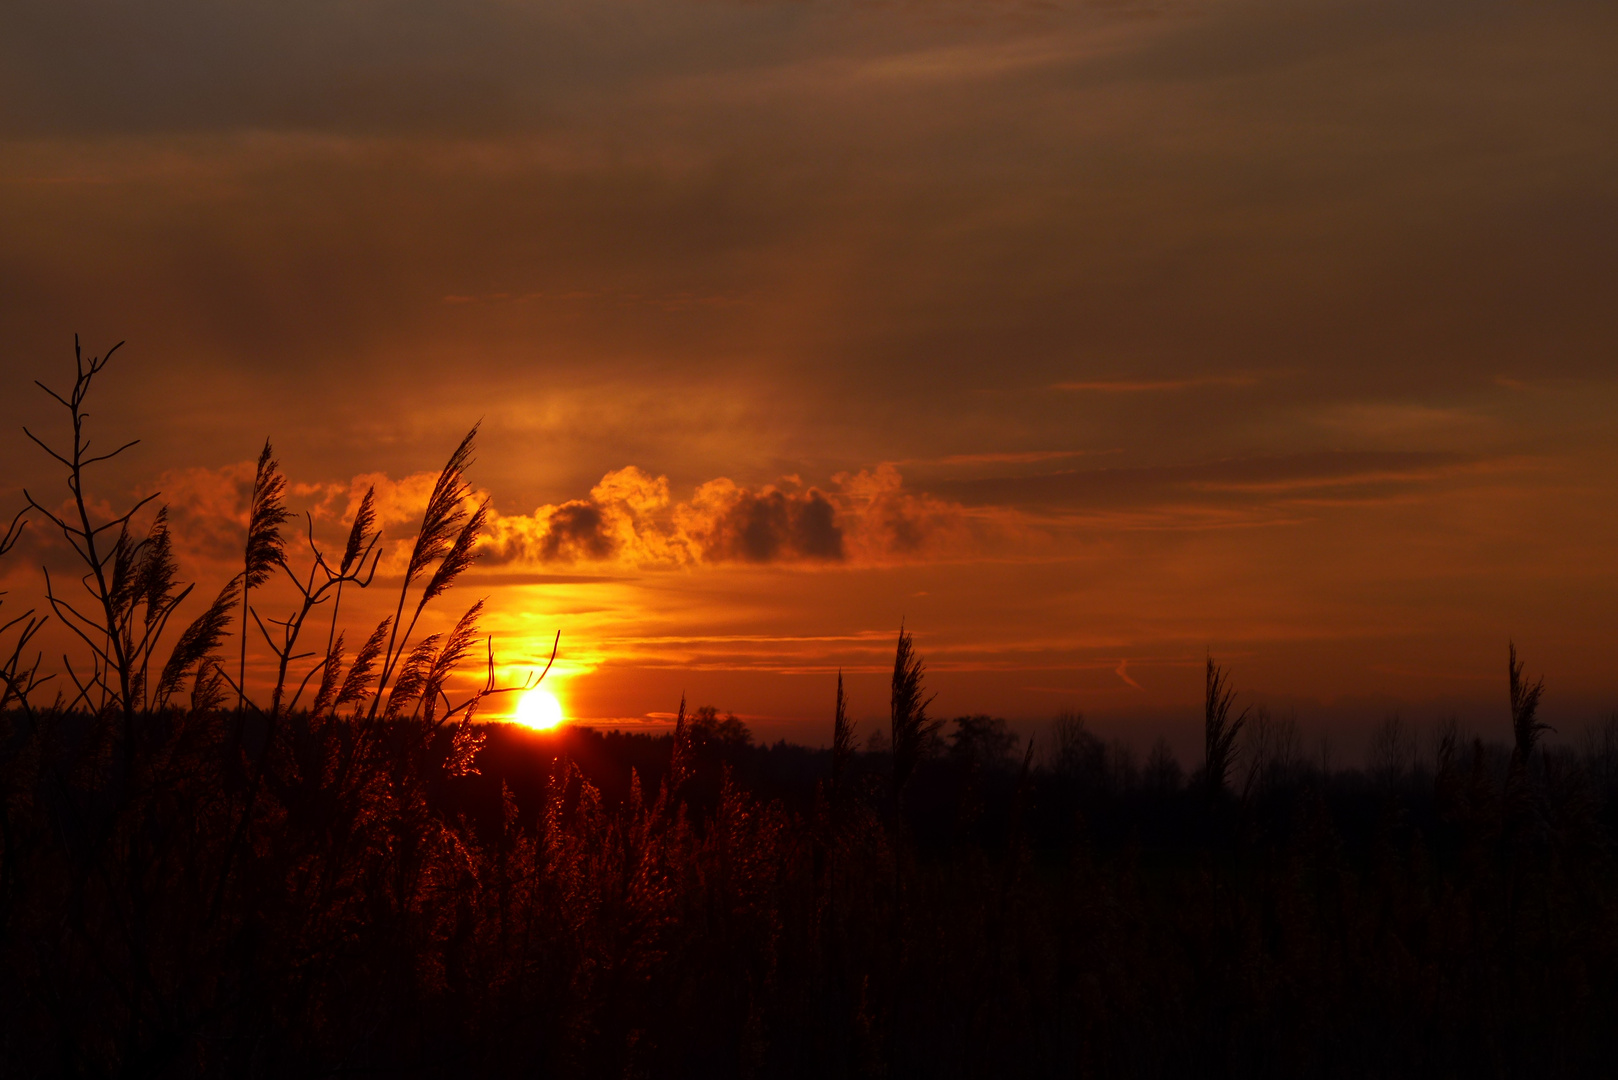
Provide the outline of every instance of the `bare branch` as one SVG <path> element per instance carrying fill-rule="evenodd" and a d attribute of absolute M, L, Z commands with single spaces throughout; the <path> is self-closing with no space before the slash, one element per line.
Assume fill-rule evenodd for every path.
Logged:
<path fill-rule="evenodd" d="M 79 692 L 75 697 L 66 707 L 64 711 L 71 712 L 76 708 L 80 700 L 84 700 L 88 706 L 89 693 L 97 683 L 93 677 L 88 685 L 80 682 L 77 675 L 72 666 L 70 659 L 64 653 L 63 657 L 64 665 L 71 680 Z"/>
<path fill-rule="evenodd" d="M 111 519 L 105 523 L 92 529 L 89 535 L 97 535 L 107 530 L 127 524 L 139 510 L 152 501 L 160 496 L 161 492 L 155 492 L 139 500 L 126 513 Z"/>
<path fill-rule="evenodd" d="M 58 462 L 71 470 L 74 464 L 55 451 L 48 445 L 29 431 L 25 425 L 22 430 L 26 436 Z"/>
<path fill-rule="evenodd" d="M 25 516 L 28 506 L 19 510 L 12 520 L 4 535 L 0 540 L 0 554 L 7 552 L 15 545 L 27 523 Z"/>
<path fill-rule="evenodd" d="M 138 444 L 141 440 L 135 439 L 110 452 L 81 461 L 79 466 L 82 468 L 111 459 Z"/>
<path fill-rule="evenodd" d="M 40 388 L 64 407 L 72 411 L 75 407 L 39 380 L 34 380 L 35 385 Z"/>
<path fill-rule="evenodd" d="M 81 531 L 76 529 L 33 498 L 26 487 L 23 492 L 29 508 L 36 510 L 46 516 L 51 522 L 65 533 L 82 535 Z"/>

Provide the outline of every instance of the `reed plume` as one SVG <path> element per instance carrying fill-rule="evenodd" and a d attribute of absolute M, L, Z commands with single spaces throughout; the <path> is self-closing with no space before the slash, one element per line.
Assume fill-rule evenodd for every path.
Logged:
<path fill-rule="evenodd" d="M 487 518 L 487 501 L 484 501 L 463 523 L 424 590 L 418 605 L 418 609 L 448 589 L 460 574 L 470 567 L 476 556 L 475 545 Z"/>
<path fill-rule="evenodd" d="M 227 687 L 222 665 L 225 661 L 222 655 L 208 653 L 196 665 L 190 698 L 190 712 L 193 717 L 220 709 L 224 703 Z"/>
<path fill-rule="evenodd" d="M 340 574 L 347 574 L 360 556 L 365 547 L 375 522 L 375 489 L 373 484 L 365 493 L 357 510 L 345 547 L 339 569 Z"/>
<path fill-rule="evenodd" d="M 284 564 L 285 555 L 281 527 L 291 516 L 283 502 L 287 482 L 280 472 L 268 438 L 257 461 L 250 500 L 242 582 L 242 620 L 238 680 L 238 712 L 245 706 L 247 633 L 250 591 L 266 582 L 276 566 Z"/>
<path fill-rule="evenodd" d="M 686 714 L 686 699 L 682 693 L 677 713 L 673 735 L 667 792 L 671 798 L 689 777 L 691 765 L 691 733 Z"/>
<path fill-rule="evenodd" d="M 1537 710 L 1544 687 L 1543 677 L 1529 685 L 1523 678 L 1524 665 L 1517 657 L 1513 641 L 1508 646 L 1508 668 L 1510 705 L 1514 743 L 1512 763 L 1514 769 L 1521 769 L 1528 764 L 1540 734 L 1555 729 L 1537 719 Z"/>
<path fill-rule="evenodd" d="M 159 508 L 145 538 L 135 546 L 133 563 L 129 575 L 123 613 L 125 638 L 132 668 L 131 694 L 134 699 L 144 705 L 152 653 L 174 610 L 192 591 L 193 586 L 180 587 L 165 506 Z M 142 609 L 139 638 L 134 634 L 133 609 L 138 606 Z"/>
<path fill-rule="evenodd" d="M 139 602 L 143 605 L 148 628 L 152 627 L 175 596 L 178 583 L 178 568 L 173 554 L 172 541 L 167 519 L 167 506 L 159 508 L 145 540 L 145 551 L 135 574 L 134 586 Z"/>
<path fill-rule="evenodd" d="M 463 505 L 473 490 L 466 478 L 479 425 L 474 425 L 450 456 L 436 480 L 408 562 L 387 646 L 382 655 L 381 672 L 369 715 L 374 718 L 382 693 L 404 655 L 416 624 L 428 600 L 442 592 L 472 561 L 476 538 L 486 516 L 486 504 L 469 517 Z M 408 624 L 403 624 L 404 606 L 411 586 L 421 573 L 434 562 L 440 563 L 422 594 Z"/>
<path fill-rule="evenodd" d="M 393 720 L 404 714 L 404 710 L 415 704 L 425 688 L 440 637 L 433 633 L 411 648 L 400 667 L 388 696 L 384 715 L 386 719 Z"/>
<path fill-rule="evenodd" d="M 891 688 L 890 704 L 893 790 L 896 795 L 901 792 L 943 721 L 929 717 L 926 712 L 934 696 L 924 697 L 924 662 L 914 651 L 911 635 L 900 625 Z"/>
<path fill-rule="evenodd" d="M 431 493 L 406 571 L 407 586 L 430 564 L 450 552 L 466 514 L 463 503 L 472 490 L 464 475 L 472 462 L 472 452 L 479 425 L 474 425 L 450 457 L 440 474 Z"/>
<path fill-rule="evenodd" d="M 314 700 L 310 708 L 311 715 L 317 717 L 321 715 L 334 704 L 339 686 L 345 636 L 339 632 L 328 647 L 327 653 L 322 665 L 322 677 Z"/>
<path fill-rule="evenodd" d="M 1229 686 L 1229 673 L 1220 667 L 1209 654 L 1206 661 L 1205 688 L 1205 753 L 1204 780 L 1209 793 L 1216 794 L 1225 791 L 1227 776 L 1237 757 L 1236 745 L 1238 736 L 1248 720 L 1250 710 L 1245 708 L 1235 716 L 1231 714 L 1237 692 Z"/>
<path fill-rule="evenodd" d="M 834 791 L 838 790 L 853 759 L 854 751 L 854 726 L 847 717 L 847 706 L 842 673 L 839 669 L 837 684 L 832 751 L 832 786 Z"/>
<path fill-rule="evenodd" d="M 372 531 L 375 525 L 375 485 L 367 489 L 356 511 L 336 576 L 336 589 L 329 629 L 327 650 L 329 656 L 338 636 L 337 625 L 344 584 L 353 579 L 362 588 L 369 585 L 370 577 L 360 580 L 365 560 L 377 546 L 381 534 Z M 369 575 L 373 576 L 382 554 L 380 550 L 376 550 Z"/>
<path fill-rule="evenodd" d="M 333 703 L 335 709 L 344 705 L 363 701 L 370 693 L 370 682 L 375 672 L 377 663 L 383 652 L 385 642 L 394 620 L 390 617 L 382 620 L 360 649 Z"/>
<path fill-rule="evenodd" d="M 478 600 L 460 619 L 445 640 L 445 644 L 434 659 L 426 675 L 423 692 L 423 708 L 426 721 L 430 724 L 434 722 L 439 698 L 444 697 L 444 685 L 455 669 L 471 651 L 478 638 L 477 621 L 484 607 L 484 600 Z"/>
<path fill-rule="evenodd" d="M 228 631 L 241 580 L 240 574 L 224 586 L 209 607 L 183 631 L 163 669 L 154 699 L 158 708 L 166 707 L 174 694 L 178 691 L 188 672 L 195 670 L 199 678 Z"/>

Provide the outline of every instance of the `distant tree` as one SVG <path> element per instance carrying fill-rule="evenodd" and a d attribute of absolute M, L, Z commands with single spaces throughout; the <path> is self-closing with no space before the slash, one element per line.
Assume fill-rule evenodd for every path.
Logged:
<path fill-rule="evenodd" d="M 1275 787 L 1290 778 L 1299 767 L 1302 757 L 1301 740 L 1295 715 L 1288 714 L 1278 717 L 1272 716 L 1267 709 L 1260 707 L 1253 713 L 1252 722 L 1247 727 L 1245 744 L 1246 776 L 1243 787 L 1244 797 Z"/>
<path fill-rule="evenodd" d="M 1413 749 L 1411 738 L 1399 713 L 1392 710 L 1373 734 L 1367 756 L 1371 775 L 1384 786 L 1396 783 L 1404 773 Z"/>
<path fill-rule="evenodd" d="M 1160 794 L 1179 790 L 1183 783 L 1183 770 L 1166 739 L 1160 736 L 1154 743 L 1150 752 L 1145 766 L 1144 779 L 1147 787 Z"/>
<path fill-rule="evenodd" d="M 1051 726 L 1050 766 L 1058 775 L 1071 778 L 1087 778 L 1092 781 L 1098 780 L 1105 770 L 1106 746 L 1087 727 L 1083 715 L 1076 711 L 1066 710 L 1058 714 Z"/>
<path fill-rule="evenodd" d="M 728 712 L 721 716 L 718 709 L 710 704 L 697 708 L 689 720 L 690 738 L 693 745 L 698 748 L 706 746 L 743 747 L 751 745 L 752 737 L 749 728 L 733 713 Z"/>
<path fill-rule="evenodd" d="M 992 766 L 1004 764 L 1015 752 L 1018 738 L 1009 730 L 1005 719 L 980 714 L 958 717 L 952 721 L 953 729 L 950 733 L 948 753 L 951 759 L 966 764 Z"/>

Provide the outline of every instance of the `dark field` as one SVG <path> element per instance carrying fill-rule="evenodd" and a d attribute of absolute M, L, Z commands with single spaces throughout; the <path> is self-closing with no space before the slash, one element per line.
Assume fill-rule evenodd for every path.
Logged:
<path fill-rule="evenodd" d="M 127 768 L 119 764 L 106 722 L 12 713 L 5 718 L 2 1053 L 10 1075 L 304 1075 L 381 1072 L 410 1075 L 1607 1075 L 1618 989 L 1618 915 L 1610 847 L 1618 755 L 1543 757 L 1515 771 L 1505 750 L 1462 745 L 1430 768 L 1325 775 L 1307 764 L 1271 762 L 1242 794 L 1215 794 L 1167 775 L 1145 776 L 1077 731 L 1066 757 L 1034 770 L 959 738 L 920 764 L 901 801 L 892 798 L 888 754 L 858 754 L 830 786 L 831 752 L 690 739 L 671 784 L 672 738 L 492 727 L 470 773 L 454 767 L 451 735 L 395 722 L 358 753 L 351 723 L 289 716 L 264 754 L 263 726 L 220 713 L 152 717 Z M 267 759 L 262 793 L 238 836 L 253 760 Z"/>

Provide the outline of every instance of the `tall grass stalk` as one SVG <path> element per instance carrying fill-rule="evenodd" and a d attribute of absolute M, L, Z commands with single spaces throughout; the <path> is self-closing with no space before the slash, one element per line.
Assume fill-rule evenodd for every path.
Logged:
<path fill-rule="evenodd" d="M 935 696 L 924 696 L 924 662 L 914 649 L 912 638 L 902 624 L 898 636 L 891 688 L 890 711 L 890 728 L 892 763 L 892 789 L 896 798 L 900 795 L 943 721 L 929 717 L 927 711 Z"/>
<path fill-rule="evenodd" d="M 1209 794 L 1222 794 L 1226 789 L 1228 775 L 1238 756 L 1237 741 L 1251 711 L 1246 708 L 1232 716 L 1236 693 L 1229 685 L 1229 673 L 1215 662 L 1210 653 L 1206 660 L 1205 677 L 1205 744 L 1204 783 Z"/>
<path fill-rule="evenodd" d="M 242 632 L 239 636 L 240 645 L 237 712 L 240 716 L 246 705 L 247 622 L 250 616 L 250 592 L 267 581 L 276 567 L 285 565 L 285 554 L 281 526 L 291 517 L 283 502 L 287 482 L 278 467 L 270 442 L 267 438 L 256 464 L 249 505 L 242 577 Z"/>
<path fill-rule="evenodd" d="M 837 680 L 832 747 L 831 787 L 835 795 L 846 783 L 847 771 L 853 759 L 855 743 L 854 724 L 849 720 L 842 672 L 839 668 Z"/>
<path fill-rule="evenodd" d="M 1523 677 L 1524 664 L 1518 660 L 1514 642 L 1509 642 L 1508 650 L 1509 699 L 1514 743 L 1512 761 L 1513 769 L 1520 770 L 1527 767 L 1541 732 L 1555 729 L 1537 719 L 1537 711 L 1544 687 L 1543 677 L 1530 684 Z"/>

